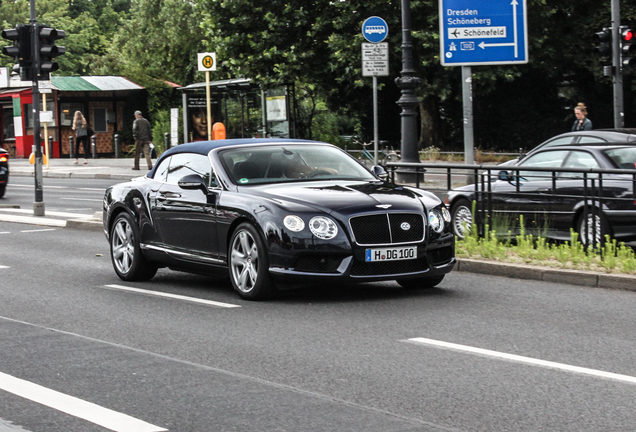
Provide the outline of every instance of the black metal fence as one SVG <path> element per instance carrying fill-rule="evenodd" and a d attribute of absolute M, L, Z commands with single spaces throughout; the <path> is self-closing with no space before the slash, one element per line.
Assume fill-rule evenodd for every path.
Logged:
<path fill-rule="evenodd" d="M 497 165 L 469 165 L 463 164 L 390 162 L 385 165 L 392 182 L 411 184 L 435 193 L 443 200 L 450 190 L 465 185 L 470 185 L 471 196 L 476 204 L 473 222 L 476 226 L 478 235 L 483 236 L 487 233 L 486 225 L 493 221 L 493 203 L 501 204 L 503 191 L 492 189 L 496 182 L 505 182 L 509 184 L 505 193 L 508 197 L 535 200 L 557 200 L 561 199 L 578 200 L 583 215 L 591 215 L 593 220 L 601 220 L 603 213 L 609 209 L 624 209 L 634 216 L 633 223 L 636 231 L 636 198 L 634 194 L 636 187 L 636 169 L 560 168 L 546 168 Z M 597 239 L 597 223 L 588 226 L 588 217 L 584 217 L 585 229 L 588 244 L 590 239 Z M 580 186 L 575 188 L 564 188 L 559 186 L 566 180 L 576 180 Z M 542 180 L 543 187 L 534 191 L 526 186 L 537 180 Z"/>

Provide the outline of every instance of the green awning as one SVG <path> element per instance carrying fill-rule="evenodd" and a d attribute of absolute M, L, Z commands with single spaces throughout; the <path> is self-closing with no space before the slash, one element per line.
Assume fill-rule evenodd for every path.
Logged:
<path fill-rule="evenodd" d="M 99 91 L 100 89 L 87 81 L 83 78 L 78 76 L 51 76 L 51 81 L 54 87 L 62 91 Z"/>

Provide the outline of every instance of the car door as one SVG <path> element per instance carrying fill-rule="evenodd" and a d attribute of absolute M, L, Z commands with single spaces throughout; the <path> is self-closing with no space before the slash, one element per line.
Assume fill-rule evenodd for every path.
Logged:
<path fill-rule="evenodd" d="M 552 210 L 552 217 L 554 218 L 555 226 L 561 233 L 562 237 L 569 237 L 569 230 L 573 225 L 574 214 L 577 207 L 582 201 L 584 196 L 586 185 L 588 195 L 592 194 L 593 190 L 598 194 L 598 184 L 599 175 L 596 173 L 586 173 L 587 182 L 584 178 L 583 172 L 562 172 L 557 176 L 555 194 L 555 198 Z M 595 156 L 590 152 L 583 150 L 574 150 L 569 153 L 564 162 L 563 168 L 570 168 L 574 169 L 587 170 L 591 168 L 602 168 Z"/>
<path fill-rule="evenodd" d="M 533 154 L 519 163 L 520 170 L 509 170 L 509 180 L 499 180 L 492 184 L 493 194 L 493 208 L 500 219 L 499 225 L 516 225 L 520 215 L 523 215 L 525 228 L 534 231 L 544 231 L 550 224 L 551 212 L 554 205 L 552 173 L 523 170 L 523 168 L 560 168 L 569 152 L 568 150 L 547 150 Z M 517 192 L 517 178 L 519 183 Z"/>
<path fill-rule="evenodd" d="M 208 157 L 204 155 L 191 153 L 179 153 L 172 156 L 166 178 L 156 197 L 157 204 L 154 216 L 164 245 L 174 257 L 190 260 L 205 260 L 216 259 L 218 255 L 215 213 L 216 201 L 216 194 L 208 192 L 208 188 L 213 185 L 213 172 Z M 203 181 L 206 188 L 188 189 L 179 186 L 179 181 L 185 177 L 196 173 Z"/>

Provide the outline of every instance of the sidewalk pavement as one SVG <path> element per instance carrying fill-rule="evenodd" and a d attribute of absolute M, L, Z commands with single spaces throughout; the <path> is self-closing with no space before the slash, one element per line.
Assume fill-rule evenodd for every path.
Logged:
<path fill-rule="evenodd" d="M 523 265 L 471 259 L 458 259 L 456 270 L 461 271 L 507 277 L 517 279 L 528 279 L 593 287 L 636 291 L 636 275 L 617 275 L 595 272 L 589 272 Z M 51 159 L 48 167 L 43 167 L 43 177 L 59 178 L 110 179 L 121 181 L 126 181 L 146 174 L 148 170 L 144 168 L 138 171 L 132 170 L 134 160 L 130 158 L 110 159 L 106 158 L 88 159 L 88 164 L 83 164 L 84 159 L 80 157 L 78 165 L 73 164 L 74 159 Z M 99 212 L 94 215 L 81 215 L 66 213 L 46 212 L 45 217 L 34 217 L 33 211 L 0 204 L 0 221 L 24 223 L 43 226 L 61 227 L 99 231 L 103 231 L 101 216 Z M 34 166 L 24 159 L 11 159 L 10 164 L 10 176 L 34 176 Z M 142 160 L 143 166 L 146 160 Z"/>
<path fill-rule="evenodd" d="M 142 160 L 142 168 L 138 171 L 132 169 L 135 161 L 131 158 L 107 158 L 89 159 L 87 164 L 83 163 L 84 159 L 80 158 L 78 164 L 74 164 L 74 159 L 64 159 L 50 159 L 48 167 L 44 164 L 43 169 L 43 177 L 60 178 L 101 179 L 110 179 L 122 181 L 126 181 L 136 177 L 143 176 L 148 172 L 145 159 Z M 34 177 L 34 165 L 30 164 L 28 159 L 11 159 L 9 162 L 10 172 L 10 176 L 23 176 Z"/>

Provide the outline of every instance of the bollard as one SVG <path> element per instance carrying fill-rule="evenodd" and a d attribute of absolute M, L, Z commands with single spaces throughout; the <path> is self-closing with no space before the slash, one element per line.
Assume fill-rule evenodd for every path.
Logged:
<path fill-rule="evenodd" d="M 91 142 L 92 154 L 92 158 L 95 159 L 97 158 L 96 145 L 96 136 L 94 135 L 92 136 L 91 137 Z"/>
<path fill-rule="evenodd" d="M 119 134 L 115 134 L 114 137 L 115 154 L 115 158 L 119 158 L 120 150 L 120 138 Z"/>
<path fill-rule="evenodd" d="M 50 135 L 48 140 L 49 146 L 49 158 L 52 158 L 53 152 L 53 137 L 51 136 Z"/>
<path fill-rule="evenodd" d="M 69 141 L 70 149 L 69 154 L 71 159 L 75 158 L 74 147 L 74 138 L 73 136 L 69 136 Z"/>
<path fill-rule="evenodd" d="M 170 147 L 170 134 L 167 132 L 164 134 L 165 150 L 168 150 Z"/>

